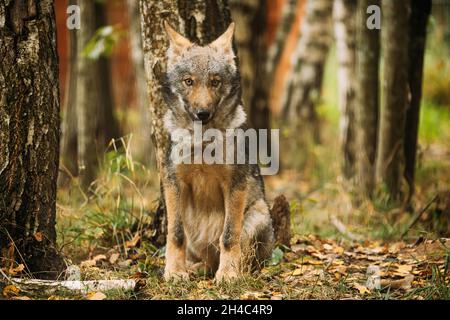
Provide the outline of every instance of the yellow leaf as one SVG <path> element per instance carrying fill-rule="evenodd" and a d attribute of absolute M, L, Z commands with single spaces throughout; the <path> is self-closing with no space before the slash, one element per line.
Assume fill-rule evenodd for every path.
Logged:
<path fill-rule="evenodd" d="M 105 300 L 107 297 L 104 293 L 100 292 L 90 292 L 92 293 L 88 293 L 87 296 L 88 300 Z"/>
<path fill-rule="evenodd" d="M 3 296 L 4 296 L 8 298 L 12 296 L 16 296 L 20 293 L 20 289 L 13 285 L 7 285 L 3 290 Z"/>
<path fill-rule="evenodd" d="M 299 276 L 303 273 L 302 270 L 303 269 L 297 268 L 299 269 L 295 269 L 292 274 L 294 276 Z"/>
<path fill-rule="evenodd" d="M 14 276 L 15 275 L 16 275 L 21 272 L 25 269 L 25 266 L 23 264 L 19 264 L 16 268 L 11 268 L 8 272 L 9 274 Z"/>
<path fill-rule="evenodd" d="M 363 295 L 367 293 L 370 293 L 370 291 L 366 286 L 358 284 L 359 283 L 355 283 L 353 286 L 354 288 L 358 290 L 361 295 Z"/>

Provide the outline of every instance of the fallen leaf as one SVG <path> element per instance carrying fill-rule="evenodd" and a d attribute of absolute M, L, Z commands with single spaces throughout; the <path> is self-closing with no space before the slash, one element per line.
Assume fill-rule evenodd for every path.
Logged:
<path fill-rule="evenodd" d="M 361 295 L 363 295 L 367 293 L 370 293 L 370 291 L 366 286 L 356 283 L 354 285 L 353 283 L 353 288 L 357 289 Z"/>
<path fill-rule="evenodd" d="M 119 258 L 120 256 L 120 254 L 118 253 L 114 253 L 112 254 L 111 255 L 109 261 L 111 264 L 115 264 Z"/>
<path fill-rule="evenodd" d="M 104 293 L 100 292 L 90 292 L 92 293 L 88 293 L 87 296 L 88 300 L 105 300 L 107 297 Z"/>
<path fill-rule="evenodd" d="M 81 262 L 80 266 L 82 267 L 80 268 L 87 268 L 91 267 L 96 266 L 96 261 L 92 259 L 93 260 L 88 260 Z"/>
<path fill-rule="evenodd" d="M 18 274 L 24 270 L 25 268 L 26 267 L 22 264 L 20 264 L 15 268 L 11 268 L 8 270 L 8 274 L 14 276 Z"/>
<path fill-rule="evenodd" d="M 411 265 L 398 265 L 396 270 L 392 273 L 395 275 L 403 276 L 408 275 L 410 274 L 413 268 L 413 266 Z"/>
<path fill-rule="evenodd" d="M 2 292 L 4 297 L 9 298 L 13 296 L 17 296 L 20 292 L 20 289 L 13 285 L 9 285 L 5 287 Z"/>
<path fill-rule="evenodd" d="M 130 241 L 126 241 L 125 244 L 125 245 L 127 248 L 131 248 L 136 247 L 136 246 L 140 240 L 142 238 L 138 235 L 140 234 L 136 234 Z"/>
<path fill-rule="evenodd" d="M 42 242 L 43 238 L 43 234 L 40 232 L 36 232 L 35 234 L 34 232 L 34 237 L 38 242 Z"/>
<path fill-rule="evenodd" d="M 293 271 L 292 276 L 298 276 L 302 274 L 302 272 L 303 274 L 302 269 L 298 268 L 299 269 L 296 269 Z"/>
<path fill-rule="evenodd" d="M 101 260 L 105 260 L 108 258 L 103 254 L 101 254 L 96 256 L 92 259 L 96 262 L 101 261 Z"/>

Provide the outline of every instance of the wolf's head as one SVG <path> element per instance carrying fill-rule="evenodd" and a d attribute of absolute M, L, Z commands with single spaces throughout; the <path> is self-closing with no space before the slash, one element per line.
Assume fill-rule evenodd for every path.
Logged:
<path fill-rule="evenodd" d="M 169 130 L 176 127 L 191 128 L 193 121 L 201 121 L 205 128 L 237 128 L 245 122 L 245 114 L 241 105 L 240 79 L 235 60 L 235 56 L 232 45 L 232 41 L 234 33 L 234 22 L 230 25 L 223 35 L 208 45 L 200 46 L 191 42 L 165 23 L 165 27 L 170 43 L 167 55 L 167 72 L 165 81 L 163 86 L 164 98 L 170 109 L 165 122 Z"/>

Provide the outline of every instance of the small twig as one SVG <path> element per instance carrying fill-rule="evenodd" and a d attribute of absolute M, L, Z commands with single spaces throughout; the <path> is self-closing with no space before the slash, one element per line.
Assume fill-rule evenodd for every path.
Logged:
<path fill-rule="evenodd" d="M 414 218 L 411 222 L 407 228 L 403 233 L 401 237 L 403 239 L 412 227 L 418 222 L 421 217 L 429 208 L 438 198 L 438 195 L 435 195 L 429 203 L 421 210 L 416 214 Z"/>

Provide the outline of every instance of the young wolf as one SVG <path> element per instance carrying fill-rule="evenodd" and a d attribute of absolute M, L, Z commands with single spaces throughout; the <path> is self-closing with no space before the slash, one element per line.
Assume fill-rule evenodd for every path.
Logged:
<path fill-rule="evenodd" d="M 217 281 L 237 278 L 243 270 L 248 270 L 271 255 L 274 240 L 272 223 L 268 205 L 265 199 L 264 186 L 258 165 L 244 164 L 174 164 L 169 151 L 166 157 L 166 165 L 162 173 L 163 186 L 168 218 L 168 233 L 166 251 L 165 279 L 188 278 L 187 270 L 202 268 L 214 274 Z M 203 131 L 213 127 L 223 132 L 227 129 L 246 128 L 246 116 L 241 101 L 240 78 L 232 46 L 234 23 L 230 25 L 226 32 L 215 41 L 206 46 L 200 46 L 192 43 L 165 23 L 165 28 L 171 43 L 167 53 L 168 58 L 166 79 L 163 85 L 164 98 L 169 108 L 164 120 L 165 126 L 169 133 L 181 128 L 193 132 L 195 120 L 201 122 Z"/>

